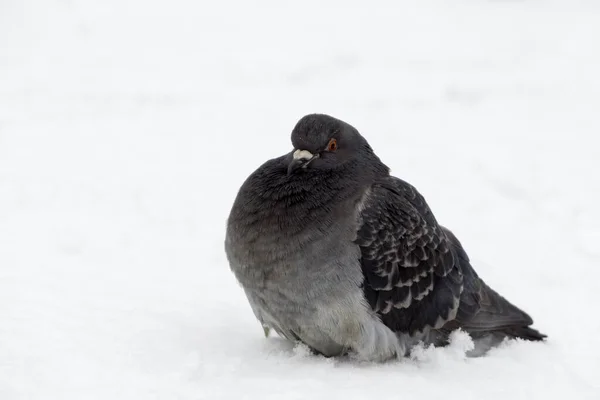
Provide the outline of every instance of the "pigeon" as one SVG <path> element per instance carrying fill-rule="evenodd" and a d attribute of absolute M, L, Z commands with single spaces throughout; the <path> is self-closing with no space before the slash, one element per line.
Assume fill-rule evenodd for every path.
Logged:
<path fill-rule="evenodd" d="M 304 345 L 315 353 L 328 357 L 351 355 L 363 361 L 383 362 L 408 356 L 410 349 L 419 343 L 436 346 L 448 346 L 452 332 L 462 330 L 476 340 L 494 345 L 506 339 L 544 341 L 547 336 L 532 328 L 532 318 L 488 286 L 476 273 L 462 244 L 450 230 L 439 224 L 424 198 L 412 185 L 394 176 L 355 127 L 328 114 L 307 114 L 297 122 L 291 133 L 292 150 L 263 164 L 247 177 L 237 193 L 227 220 L 224 246 L 230 269 L 241 287 L 256 318 L 267 334 L 271 329 L 284 339 Z"/>

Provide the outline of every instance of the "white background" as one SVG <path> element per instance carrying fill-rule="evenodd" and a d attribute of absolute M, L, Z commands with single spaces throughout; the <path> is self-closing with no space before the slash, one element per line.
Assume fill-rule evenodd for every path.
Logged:
<path fill-rule="evenodd" d="M 0 400 L 41 399 L 386 399 L 600 398 L 600 210 L 600 115 L 600 4 L 594 1 L 510 1 L 328 2 L 268 2 L 3 0 L 0 4 Z M 511 342 L 480 359 L 464 359 L 468 338 L 461 336 L 447 349 L 417 349 L 411 359 L 381 366 L 312 357 L 274 337 L 266 340 L 227 264 L 223 248 L 225 221 L 242 180 L 266 160 L 291 150 L 289 135 L 298 118 L 313 112 L 329 113 L 358 127 L 394 174 L 414 184 L 425 196 L 439 221 L 454 231 L 465 246 L 478 272 L 490 285 L 533 316 L 536 327 L 550 336 L 547 343 Z"/>

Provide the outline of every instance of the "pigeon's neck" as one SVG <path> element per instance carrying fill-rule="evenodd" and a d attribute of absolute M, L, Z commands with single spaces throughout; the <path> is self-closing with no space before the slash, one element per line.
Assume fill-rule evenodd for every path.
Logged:
<path fill-rule="evenodd" d="M 335 172 L 324 174 L 305 173 L 302 171 L 293 177 L 286 174 L 274 174 L 249 193 L 251 199 L 245 212 L 261 216 L 259 223 L 264 231 L 271 231 L 278 235 L 283 232 L 295 233 L 301 231 L 308 225 L 313 225 L 319 221 L 327 222 L 341 207 L 348 213 L 352 208 L 352 204 L 358 201 L 361 195 L 366 189 L 367 184 L 358 180 L 345 179 Z"/>

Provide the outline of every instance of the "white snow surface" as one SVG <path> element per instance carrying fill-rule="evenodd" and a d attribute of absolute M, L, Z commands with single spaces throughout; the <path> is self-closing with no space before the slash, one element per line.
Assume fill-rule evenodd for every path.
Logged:
<path fill-rule="evenodd" d="M 41 399 L 497 399 L 600 399 L 600 143 L 600 4 L 595 1 L 421 1 L 417 2 L 275 1 L 3 0 L 0 4 L 0 400 Z M 223 246 L 226 219 L 240 184 L 262 162 L 291 150 L 290 132 L 299 118 L 311 112 L 325 112 L 357 126 L 396 175 L 418 187 L 441 223 L 453 230 L 465 246 L 479 274 L 495 289 L 532 315 L 536 327 L 550 336 L 546 344 L 511 341 L 481 358 L 464 357 L 471 344 L 469 336 L 457 331 L 448 349 L 417 348 L 409 359 L 380 365 L 315 356 L 276 337 L 265 338 L 227 264 Z"/>

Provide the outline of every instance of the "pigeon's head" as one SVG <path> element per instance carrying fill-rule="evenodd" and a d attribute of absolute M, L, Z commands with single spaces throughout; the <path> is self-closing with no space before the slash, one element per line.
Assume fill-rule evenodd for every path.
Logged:
<path fill-rule="evenodd" d="M 288 175 L 304 172 L 333 170 L 350 165 L 361 165 L 367 169 L 370 164 L 380 164 L 376 166 L 385 167 L 374 154 L 370 146 L 357 129 L 345 122 L 325 114 L 311 114 L 305 116 L 298 121 L 291 134 L 291 140 L 294 147 L 289 160 Z"/>

